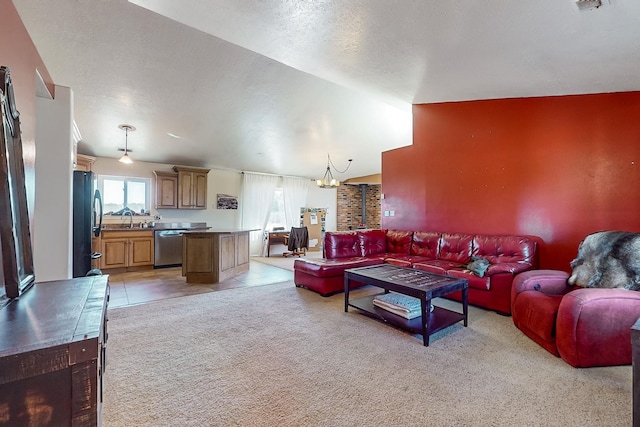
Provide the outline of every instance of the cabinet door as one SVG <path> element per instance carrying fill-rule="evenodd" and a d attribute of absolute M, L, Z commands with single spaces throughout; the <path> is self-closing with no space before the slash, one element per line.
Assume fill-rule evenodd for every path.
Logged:
<path fill-rule="evenodd" d="M 250 245 L 249 238 L 249 233 L 237 233 L 236 236 L 236 266 L 244 266 L 248 267 L 250 260 L 249 252 L 250 254 L 249 245 Z"/>
<path fill-rule="evenodd" d="M 182 273 L 183 277 L 191 274 L 198 275 L 212 275 L 218 273 L 214 269 L 214 240 L 212 235 L 196 236 L 190 233 L 186 233 L 183 238 L 183 252 Z"/>
<path fill-rule="evenodd" d="M 128 266 L 134 266 L 153 265 L 154 261 L 154 243 L 153 238 L 144 237 L 140 238 L 133 238 L 129 240 L 129 249 Z"/>
<path fill-rule="evenodd" d="M 108 239 L 102 238 L 102 254 L 101 263 L 102 269 L 125 267 L 127 266 L 127 257 L 128 239 L 124 238 L 118 238 Z"/>
<path fill-rule="evenodd" d="M 91 156 L 81 155 L 83 154 L 78 154 L 77 153 L 76 158 L 75 170 L 84 171 L 92 171 L 92 164 L 95 162 L 96 158 Z"/>
<path fill-rule="evenodd" d="M 173 169 L 177 173 L 178 177 L 177 189 L 177 209 L 206 209 L 207 205 L 207 177 L 210 169 L 194 167 L 178 166 L 174 166 Z"/>
<path fill-rule="evenodd" d="M 207 173 L 194 173 L 193 182 L 194 180 L 194 189 L 193 193 L 194 199 L 193 204 L 195 209 L 206 209 L 207 205 Z"/>
<path fill-rule="evenodd" d="M 83 171 L 91 171 L 91 169 L 89 165 L 78 162 L 75 166 L 74 169 L 74 170 Z"/>
<path fill-rule="evenodd" d="M 184 172 L 180 171 L 178 175 L 178 208 L 184 208 L 191 209 L 194 205 L 194 197 L 193 193 L 194 185 L 194 174 L 191 172 Z"/>
<path fill-rule="evenodd" d="M 236 238 L 235 234 L 228 234 L 224 235 L 219 235 L 219 258 L 218 262 L 220 274 L 224 273 L 235 268 L 236 264 Z"/>
<path fill-rule="evenodd" d="M 177 174 L 168 174 L 156 172 L 156 201 L 155 205 L 157 209 L 162 209 L 177 208 L 178 192 L 178 178 Z"/>

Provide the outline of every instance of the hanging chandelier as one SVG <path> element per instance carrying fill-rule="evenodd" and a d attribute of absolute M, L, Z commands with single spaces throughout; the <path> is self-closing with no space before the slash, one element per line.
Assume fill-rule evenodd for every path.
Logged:
<path fill-rule="evenodd" d="M 123 149 L 117 149 L 120 151 L 124 151 L 124 152 L 123 156 L 119 159 L 119 161 L 126 164 L 130 164 L 134 162 L 132 160 L 128 155 L 128 153 L 132 151 L 128 149 L 128 132 L 131 131 L 133 132 L 137 129 L 131 125 L 126 124 L 122 124 L 118 126 L 120 129 L 125 131 L 125 148 Z"/>
<path fill-rule="evenodd" d="M 349 168 L 353 159 L 349 159 L 347 167 L 342 171 L 338 170 L 333 164 L 330 159 L 330 155 L 328 153 L 327 158 L 327 167 L 324 174 L 323 178 L 316 180 L 316 183 L 319 188 L 335 188 L 340 185 L 340 181 L 334 178 L 331 167 L 338 173 L 345 173 Z"/>

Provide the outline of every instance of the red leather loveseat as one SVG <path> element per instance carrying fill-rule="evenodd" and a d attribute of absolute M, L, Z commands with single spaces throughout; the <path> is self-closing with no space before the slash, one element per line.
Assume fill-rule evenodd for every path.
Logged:
<path fill-rule="evenodd" d="M 324 239 L 324 259 L 297 259 L 294 264 L 294 281 L 296 286 L 311 289 L 326 297 L 344 290 L 344 269 L 386 263 L 469 279 L 469 303 L 505 314 L 511 314 L 511 284 L 515 274 L 537 268 L 537 239 L 527 236 L 501 235 L 479 235 L 451 233 L 389 230 L 360 230 L 344 232 L 326 232 Z M 467 270 L 466 266 L 474 256 L 485 258 L 490 264 L 483 278 Z M 449 295 L 451 299 L 461 300 L 460 292 Z"/>

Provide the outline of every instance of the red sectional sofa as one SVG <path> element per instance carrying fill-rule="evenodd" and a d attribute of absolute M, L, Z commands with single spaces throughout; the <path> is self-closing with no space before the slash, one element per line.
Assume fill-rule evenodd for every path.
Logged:
<path fill-rule="evenodd" d="M 344 232 L 326 232 L 324 239 L 324 259 L 296 259 L 294 265 L 294 281 L 296 286 L 311 289 L 326 297 L 344 290 L 344 269 L 386 263 L 469 279 L 469 303 L 507 315 L 511 314 L 511 284 L 515 274 L 537 268 L 537 244 L 539 238 L 528 236 L 502 235 L 479 235 L 452 233 L 389 230 L 360 230 Z M 473 256 L 485 258 L 491 263 L 483 278 L 465 269 Z M 450 295 L 451 299 L 460 300 L 462 295 L 458 292 Z"/>

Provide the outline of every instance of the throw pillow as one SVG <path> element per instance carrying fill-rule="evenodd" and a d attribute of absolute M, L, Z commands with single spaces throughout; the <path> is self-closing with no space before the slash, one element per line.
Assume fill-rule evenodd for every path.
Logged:
<path fill-rule="evenodd" d="M 491 263 L 487 259 L 480 257 L 472 257 L 470 262 L 466 265 L 466 269 L 470 271 L 477 276 L 482 278 L 485 274 Z"/>

